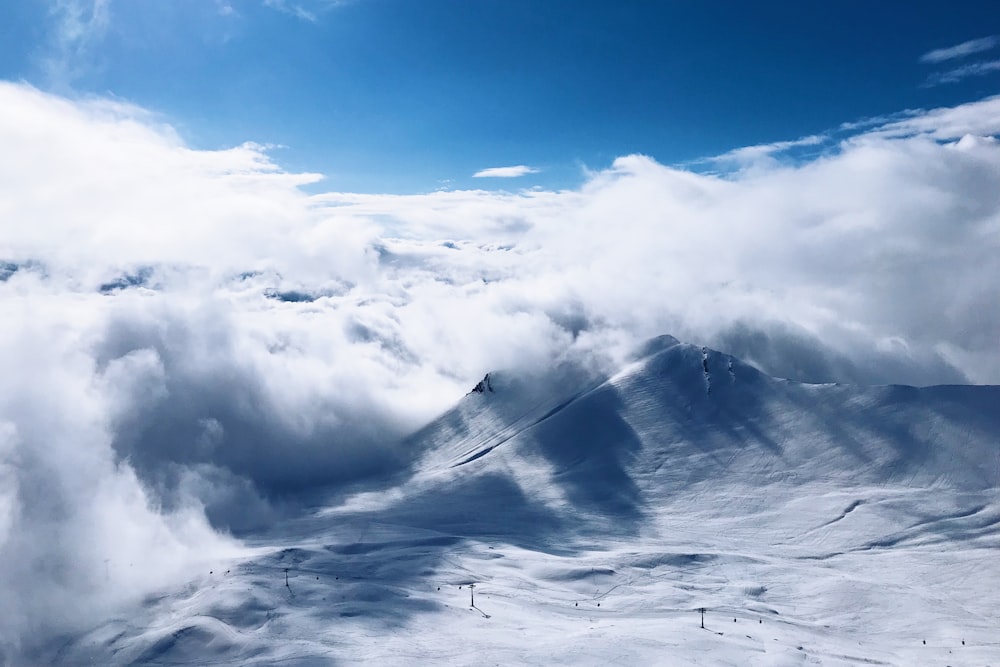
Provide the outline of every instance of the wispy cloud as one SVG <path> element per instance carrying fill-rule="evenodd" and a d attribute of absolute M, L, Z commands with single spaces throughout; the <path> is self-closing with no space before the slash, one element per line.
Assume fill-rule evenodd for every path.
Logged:
<path fill-rule="evenodd" d="M 714 157 L 704 159 L 700 162 L 724 165 L 734 165 L 740 168 L 776 163 L 775 156 L 795 148 L 820 145 L 826 141 L 827 137 L 823 135 L 812 135 L 793 140 L 781 141 L 738 148 Z"/>
<path fill-rule="evenodd" d="M 263 0 L 265 6 L 290 15 L 311 23 L 317 23 L 323 13 L 339 6 L 347 4 L 350 0 Z"/>
<path fill-rule="evenodd" d="M 838 132 L 857 133 L 858 131 L 881 127 L 894 122 L 921 115 L 924 111 L 920 110 L 909 109 L 901 111 L 877 116 L 867 117 L 852 121 L 843 122 L 838 127 Z"/>
<path fill-rule="evenodd" d="M 967 78 L 986 75 L 1000 71 L 1000 59 L 995 60 L 978 62 L 969 64 L 943 72 L 931 74 L 924 85 L 928 87 L 938 85 L 958 82 Z"/>
<path fill-rule="evenodd" d="M 264 0 L 264 5 L 273 9 L 292 15 L 309 22 L 315 23 L 317 18 L 315 13 L 306 9 L 300 4 L 286 0 Z"/>
<path fill-rule="evenodd" d="M 90 50 L 105 34 L 110 23 L 110 10 L 111 0 L 57 0 L 50 8 L 50 15 L 54 22 L 49 50 L 41 61 L 50 83 L 58 87 L 67 87 L 84 72 L 90 63 Z"/>
<path fill-rule="evenodd" d="M 216 6 L 219 16 L 234 17 L 239 15 L 231 3 L 226 0 L 216 0 Z"/>
<path fill-rule="evenodd" d="M 935 64 L 964 57 L 989 50 L 1000 45 L 1000 37 L 995 35 L 971 40 L 950 47 L 937 49 L 928 52 L 920 57 L 920 62 Z"/>
<path fill-rule="evenodd" d="M 929 110 L 911 111 L 907 117 L 892 121 L 872 129 L 859 137 L 907 138 L 920 136 L 927 137 L 939 142 L 947 142 L 961 139 L 967 135 L 983 137 L 994 136 L 1000 134 L 1000 95 L 953 107 L 945 107 Z"/>
<path fill-rule="evenodd" d="M 514 165 L 516 166 L 497 167 L 493 167 L 480 170 L 473 174 L 473 178 L 515 178 L 534 173 L 538 173 L 539 169 L 525 165 Z"/>

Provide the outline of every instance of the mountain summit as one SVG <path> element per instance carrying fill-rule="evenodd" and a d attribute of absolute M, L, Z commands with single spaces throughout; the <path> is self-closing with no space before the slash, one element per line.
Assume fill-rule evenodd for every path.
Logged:
<path fill-rule="evenodd" d="M 945 386 L 922 388 L 895 386 L 810 385 L 770 377 L 730 355 L 663 337 L 651 341 L 633 362 L 610 377 L 600 378 L 573 366 L 556 370 L 552 378 L 524 382 L 497 372 L 489 375 L 454 409 L 420 432 L 414 439 L 429 450 L 424 466 L 461 466 L 482 459 L 477 466 L 488 466 L 488 455 L 503 444 L 513 451 L 503 457 L 538 457 L 556 466 L 559 478 L 593 474 L 595 484 L 609 471 L 610 457 L 619 462 L 618 471 L 635 481 L 640 478 L 650 494 L 679 493 L 693 480 L 733 478 L 762 485 L 794 476 L 798 484 L 819 479 L 851 485 L 863 481 L 876 484 L 942 485 L 961 490 L 988 490 L 998 485 L 996 434 L 1000 432 L 1000 388 L 985 386 Z"/>

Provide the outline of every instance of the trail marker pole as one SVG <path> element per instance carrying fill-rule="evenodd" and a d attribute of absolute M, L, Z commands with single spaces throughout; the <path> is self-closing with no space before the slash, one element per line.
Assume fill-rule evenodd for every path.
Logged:
<path fill-rule="evenodd" d="M 470 605 L 475 608 L 474 599 L 474 588 L 475 584 L 471 584 L 469 585 L 470 595 Z"/>
<path fill-rule="evenodd" d="M 701 628 L 704 629 L 704 616 L 706 609 L 702 607 L 702 608 L 699 609 L 701 616 Z"/>

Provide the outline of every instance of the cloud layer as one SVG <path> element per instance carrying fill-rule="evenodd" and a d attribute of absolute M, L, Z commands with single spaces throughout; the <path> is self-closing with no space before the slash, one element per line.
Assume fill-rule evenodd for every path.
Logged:
<path fill-rule="evenodd" d="M 244 529 L 272 521 L 323 488 L 401 469 L 409 455 L 393 443 L 460 398 L 488 369 L 538 372 L 567 355 L 611 369 L 641 340 L 662 333 L 736 353 L 774 374 L 811 381 L 904 382 L 1000 382 L 1000 315 L 995 294 L 1000 268 L 1000 97 L 870 124 L 836 144 L 808 140 L 820 153 L 806 162 L 774 159 L 785 145 L 736 151 L 738 171 L 712 176 L 671 168 L 641 155 L 623 156 L 573 191 L 455 191 L 409 196 L 305 193 L 298 187 L 319 177 L 282 171 L 262 147 L 249 144 L 222 151 L 194 151 L 149 112 L 110 100 L 70 101 L 21 85 L 0 82 L 0 305 L 5 325 L 0 332 L 0 556 L 0 607 L 23 611 L 0 619 L 0 650 L 10 653 L 113 609 L 189 574 L 199 559 L 239 548 L 217 529 Z"/>

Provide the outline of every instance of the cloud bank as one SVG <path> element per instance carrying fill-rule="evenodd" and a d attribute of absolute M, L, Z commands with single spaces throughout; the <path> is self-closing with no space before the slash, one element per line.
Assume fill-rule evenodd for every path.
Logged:
<path fill-rule="evenodd" d="M 225 532 L 267 524 L 324 490 L 406 468 L 409 453 L 394 443 L 460 398 L 486 371 L 501 368 L 536 374 L 567 356 L 612 369 L 642 340 L 662 332 L 737 354 L 773 374 L 810 381 L 901 382 L 1000 382 L 1000 316 L 994 287 L 1000 282 L 1000 97 L 869 124 L 805 162 L 775 162 L 771 150 L 741 152 L 741 170 L 727 175 L 698 174 L 631 154 L 590 175 L 580 188 L 563 191 L 453 191 L 416 195 L 305 194 L 299 187 L 319 177 L 285 172 L 256 144 L 219 151 L 195 151 L 148 111 L 105 100 L 71 101 L 16 84 L 0 87 L 0 296 L 0 561 L 0 607 L 20 611 L 0 617 L 0 651 L 12 656 L 191 574 L 202 558 L 220 557 L 240 548 Z"/>

